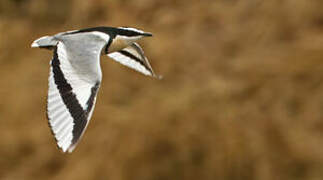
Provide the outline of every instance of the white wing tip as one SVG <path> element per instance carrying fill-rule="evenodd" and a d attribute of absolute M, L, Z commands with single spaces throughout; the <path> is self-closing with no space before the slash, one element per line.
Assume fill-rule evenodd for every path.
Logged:
<path fill-rule="evenodd" d="M 39 47 L 38 43 L 35 41 L 31 44 L 32 49 L 33 48 Z"/>
<path fill-rule="evenodd" d="M 76 146 L 77 145 L 72 145 L 68 147 L 67 151 L 68 153 L 72 153 Z"/>
<path fill-rule="evenodd" d="M 72 153 L 72 152 L 75 148 L 76 147 L 72 144 L 68 143 L 64 142 L 66 143 L 58 142 L 57 141 L 58 148 L 62 150 L 63 153 L 69 152 L 67 153 Z"/>

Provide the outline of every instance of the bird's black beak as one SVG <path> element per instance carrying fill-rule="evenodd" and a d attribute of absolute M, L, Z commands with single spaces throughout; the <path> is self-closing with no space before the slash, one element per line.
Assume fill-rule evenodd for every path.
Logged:
<path fill-rule="evenodd" d="M 142 34 L 143 36 L 148 37 L 152 37 L 153 36 L 152 33 L 146 32 Z"/>

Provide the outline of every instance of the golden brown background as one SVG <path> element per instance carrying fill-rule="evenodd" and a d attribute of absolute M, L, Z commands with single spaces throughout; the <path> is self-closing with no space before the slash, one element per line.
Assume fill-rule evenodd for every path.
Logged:
<path fill-rule="evenodd" d="M 214 179 L 225 180 L 323 180 L 323 1 L 319 0 L 200 0 L 84 0 L 80 1 L 46 0 L 0 0 L 0 179 L 8 180 L 35 179 L 55 179 L 166 180 Z M 49 64 L 52 55 L 49 51 L 30 48 L 31 42 L 39 37 L 64 31 L 103 25 L 136 27 L 153 33 L 155 37 L 145 39 L 141 43 L 156 72 L 163 75 L 164 79 L 159 81 L 142 75 L 124 67 L 106 57 L 102 57 L 103 80 L 92 120 L 82 140 L 72 154 L 63 154 L 57 148 L 46 121 L 45 110 Z"/>

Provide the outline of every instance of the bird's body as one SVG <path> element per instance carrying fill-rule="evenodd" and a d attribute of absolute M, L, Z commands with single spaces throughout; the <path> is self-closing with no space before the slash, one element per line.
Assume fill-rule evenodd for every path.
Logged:
<path fill-rule="evenodd" d="M 101 55 L 106 55 L 126 66 L 134 69 L 146 75 L 157 77 L 153 71 L 149 63 L 142 50 L 136 41 L 144 37 L 151 36 L 151 34 L 132 28 L 97 27 L 59 33 L 53 36 L 47 36 L 37 39 L 32 43 L 32 47 L 46 48 L 54 51 L 53 58 L 50 63 L 49 85 L 47 103 L 47 115 L 50 126 L 59 147 L 65 152 L 72 152 L 84 133 L 93 112 L 97 93 L 99 89 L 102 78 L 102 74 L 100 64 L 100 59 Z"/>

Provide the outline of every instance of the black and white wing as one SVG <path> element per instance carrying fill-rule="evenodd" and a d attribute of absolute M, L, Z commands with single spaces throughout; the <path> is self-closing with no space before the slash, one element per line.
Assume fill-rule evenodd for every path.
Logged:
<path fill-rule="evenodd" d="M 132 45 L 125 48 L 119 51 L 111 53 L 108 54 L 109 57 L 118 62 L 126 66 L 144 74 L 144 75 L 151 76 L 158 78 L 162 78 L 161 77 L 155 74 L 147 58 L 146 58 L 142 49 L 137 43 L 132 43 Z"/>
<path fill-rule="evenodd" d="M 87 126 L 92 115 L 96 99 L 96 97 L 102 77 L 99 61 L 100 59 L 100 53 L 104 45 L 102 43 L 98 45 L 89 43 L 89 47 L 82 47 L 82 43 L 73 40 L 67 41 L 60 41 L 54 49 L 54 56 L 50 63 L 49 86 L 47 104 L 47 115 L 50 127 L 57 141 L 57 145 L 65 152 L 72 152 L 75 147 L 82 136 Z"/>

